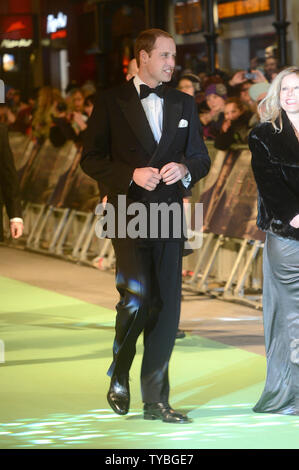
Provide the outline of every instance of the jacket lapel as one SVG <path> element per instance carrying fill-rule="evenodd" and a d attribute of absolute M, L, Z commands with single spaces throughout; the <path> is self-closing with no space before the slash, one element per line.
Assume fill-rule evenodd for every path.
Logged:
<path fill-rule="evenodd" d="M 149 155 L 152 156 L 157 148 L 157 144 L 153 135 L 137 92 L 132 79 L 130 82 L 124 85 L 122 89 L 123 91 L 116 99 L 125 117 L 140 143 Z"/>
<path fill-rule="evenodd" d="M 271 124 L 270 128 L 272 133 L 267 133 L 267 140 L 270 157 L 273 162 L 295 167 L 299 167 L 299 143 L 294 130 L 285 112 L 286 111 L 282 111 L 282 117 L 283 127 L 282 132 L 275 132 Z M 279 125 L 279 122 L 276 123 Z"/>

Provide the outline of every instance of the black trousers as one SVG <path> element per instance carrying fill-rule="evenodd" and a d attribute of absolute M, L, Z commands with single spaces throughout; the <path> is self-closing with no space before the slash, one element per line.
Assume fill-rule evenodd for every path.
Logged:
<path fill-rule="evenodd" d="M 141 372 L 141 384 L 142 398 L 145 403 L 168 401 L 169 395 L 168 365 L 175 341 L 180 315 L 181 293 L 182 253 L 183 241 L 158 241 L 123 239 L 114 239 L 113 244 L 116 257 L 116 286 L 120 295 L 120 300 L 116 307 L 117 313 L 116 317 L 115 336 L 113 347 L 113 361 L 107 375 L 128 373 L 136 352 L 136 343 L 140 333 L 144 332 L 144 349 Z"/>

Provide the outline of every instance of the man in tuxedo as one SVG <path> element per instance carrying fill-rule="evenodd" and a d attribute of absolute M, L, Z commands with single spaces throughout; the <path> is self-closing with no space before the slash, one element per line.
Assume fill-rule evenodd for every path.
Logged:
<path fill-rule="evenodd" d="M 183 186 L 189 188 L 208 173 L 210 161 L 207 151 L 199 132 L 199 123 L 194 99 L 188 95 L 162 84 L 171 80 L 175 64 L 176 47 L 173 38 L 166 32 L 155 28 L 141 32 L 135 43 L 135 54 L 139 73 L 128 82 L 115 89 L 107 91 L 100 97 L 90 118 L 86 134 L 81 163 L 83 170 L 96 180 L 103 181 L 108 188 L 108 203 L 112 204 L 118 214 L 120 196 L 125 197 L 128 205 L 133 202 L 142 204 L 149 211 L 153 204 L 165 204 L 169 206 L 175 203 L 182 209 Z M 110 405 L 116 413 L 123 415 L 128 412 L 130 403 L 129 372 L 136 350 L 136 342 L 142 330 L 144 335 L 144 349 L 141 372 L 141 387 L 145 419 L 159 419 L 171 423 L 185 423 L 189 421 L 188 417 L 172 409 L 169 403 L 168 367 L 176 336 L 180 315 L 183 236 L 178 236 L 170 231 L 166 238 L 161 231 L 161 220 L 158 225 L 158 237 L 148 230 L 147 235 L 134 238 L 124 233 L 123 226 L 112 240 L 116 258 L 116 286 L 120 295 L 120 300 L 116 307 L 117 311 L 112 363 L 108 372 L 111 380 L 107 398 Z M 119 227 L 120 215 L 116 221 L 116 227 Z"/>
<path fill-rule="evenodd" d="M 18 178 L 14 163 L 13 157 L 9 143 L 7 126 L 3 124 L 0 124 L 0 241 L 3 241 L 3 223 L 2 219 L 3 209 L 3 205 L 5 205 L 7 213 L 10 219 L 10 230 L 12 238 L 19 238 L 23 232 L 23 225 L 21 205 L 19 194 L 19 185 Z"/>

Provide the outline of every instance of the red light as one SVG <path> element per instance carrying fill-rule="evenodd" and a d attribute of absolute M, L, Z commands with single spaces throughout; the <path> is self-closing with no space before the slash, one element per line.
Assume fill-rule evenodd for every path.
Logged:
<path fill-rule="evenodd" d="M 66 30 L 59 30 L 59 31 L 52 33 L 51 34 L 51 39 L 64 38 L 66 38 L 67 34 Z"/>
<path fill-rule="evenodd" d="M 26 26 L 20 21 L 19 21 L 11 24 L 6 30 L 7 34 L 9 32 L 18 31 L 24 29 L 26 29 Z"/>

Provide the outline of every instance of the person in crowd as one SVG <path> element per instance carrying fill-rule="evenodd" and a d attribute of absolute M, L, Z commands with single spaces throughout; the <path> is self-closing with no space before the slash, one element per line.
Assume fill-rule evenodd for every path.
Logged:
<path fill-rule="evenodd" d="M 59 90 L 56 89 L 49 86 L 45 86 L 40 88 L 38 95 L 36 110 L 35 110 L 32 121 L 32 134 L 41 144 L 47 137 L 48 139 L 50 133 L 50 129 L 52 125 L 52 120 L 51 116 L 54 112 L 57 102 L 61 100 L 61 96 Z"/>
<path fill-rule="evenodd" d="M 258 211 L 257 224 L 260 229 L 266 232 L 266 239 L 263 254 L 263 306 L 264 328 L 267 363 L 267 374 L 265 386 L 261 396 L 254 408 L 255 413 L 279 413 L 289 415 L 299 415 L 299 372 L 298 349 L 299 327 L 299 279 L 298 275 L 299 257 L 299 67 L 292 66 L 281 71 L 272 82 L 266 96 L 259 106 L 261 123 L 251 131 L 249 138 L 249 146 L 252 153 L 252 166 L 258 190 Z"/>
<path fill-rule="evenodd" d="M 203 127 L 203 133 L 205 138 L 214 140 L 220 131 L 224 120 L 224 108 L 227 97 L 227 90 L 223 83 L 219 83 L 209 85 L 206 89 L 205 92 L 206 103 L 209 109 L 209 112 L 201 113 L 200 116 L 200 120 Z"/>
<path fill-rule="evenodd" d="M 200 90 L 200 79 L 195 74 L 191 73 L 186 73 L 181 76 L 178 83 L 177 88 L 179 90 L 190 95 L 191 96 L 195 97 L 196 95 Z"/>
<path fill-rule="evenodd" d="M 75 89 L 71 92 L 71 111 L 79 113 L 82 113 L 84 110 L 84 101 L 85 97 L 83 91 L 79 88 Z"/>
<path fill-rule="evenodd" d="M 88 119 L 92 113 L 95 104 L 96 94 L 88 95 L 84 98 L 83 108 L 83 112 L 78 112 L 74 111 L 70 117 L 74 130 L 77 136 L 76 142 L 81 144 L 83 140 L 85 130 L 87 129 L 87 123 Z"/>
<path fill-rule="evenodd" d="M 5 125 L 10 125 L 14 123 L 15 119 L 15 117 L 13 113 L 11 111 L 9 107 L 6 103 L 1 103 L 0 106 L 0 123 L 7 124 Z"/>
<path fill-rule="evenodd" d="M 265 48 L 264 53 L 264 58 L 266 59 L 270 57 L 277 57 L 278 51 L 278 47 L 275 43 L 275 45 L 271 45 Z"/>
<path fill-rule="evenodd" d="M 278 60 L 274 57 L 272 56 L 270 56 L 265 59 L 264 68 L 264 74 L 267 80 L 271 83 L 277 75 L 279 72 Z"/>
<path fill-rule="evenodd" d="M 249 71 L 241 70 L 235 73 L 228 83 L 229 91 L 229 96 L 232 97 L 237 96 L 246 107 L 254 113 L 256 110 L 256 105 L 254 101 L 250 98 L 249 90 L 253 84 L 264 83 L 268 83 L 268 82 L 262 71 L 258 69 L 249 69 Z"/>
<path fill-rule="evenodd" d="M 198 116 L 193 98 L 160 82 L 170 82 L 175 66 L 176 47 L 173 38 L 167 32 L 157 29 L 151 29 L 140 33 L 135 43 L 135 55 L 139 71 L 133 79 L 112 90 L 107 91 L 99 97 L 89 121 L 85 137 L 81 166 L 88 175 L 108 185 L 108 202 L 118 211 L 119 195 L 127 195 L 126 202 L 134 201 L 144 205 L 145 210 L 153 203 L 164 203 L 168 205 L 175 201 L 182 207 L 181 186 L 190 187 L 207 174 L 210 164 L 208 153 L 199 132 Z M 168 374 L 169 363 L 174 344 L 180 316 L 182 257 L 183 242 L 173 236 L 161 238 L 160 224 L 158 224 L 158 239 L 150 238 L 151 224 L 146 238 L 125 236 L 116 236 L 112 241 L 116 257 L 116 284 L 121 298 L 117 306 L 116 331 L 113 349 L 113 360 L 108 372 L 111 379 L 107 397 L 110 406 L 117 414 L 124 415 L 128 413 L 130 403 L 129 372 L 135 354 L 137 337 L 144 331 L 144 348 L 141 372 L 141 387 L 144 406 L 144 419 L 160 419 L 168 423 L 189 423 L 187 416 L 172 409 L 169 403 L 170 388 Z M 122 227 L 125 231 L 128 227 L 125 221 Z"/>
<path fill-rule="evenodd" d="M 5 103 L 10 107 L 12 105 L 13 101 L 13 95 L 16 89 L 9 85 L 5 85 Z"/>
<path fill-rule="evenodd" d="M 238 97 L 242 104 L 249 110 L 250 110 L 254 111 L 255 107 L 255 103 L 253 101 L 250 96 L 249 91 L 254 82 L 252 81 L 247 80 L 239 86 L 239 90 Z"/>
<path fill-rule="evenodd" d="M 226 150 L 233 144 L 247 144 L 249 131 L 250 130 L 249 123 L 253 113 L 249 112 L 238 98 L 228 98 L 224 107 L 224 121 L 220 131 L 215 139 L 215 148 L 222 150 Z"/>
<path fill-rule="evenodd" d="M 266 96 L 270 86 L 271 85 L 267 82 L 260 82 L 262 83 L 257 83 L 252 85 L 249 90 L 249 93 L 250 97 L 255 104 L 255 111 L 250 119 L 249 123 L 249 127 L 252 128 L 260 122 L 260 118 L 258 108 L 258 106 L 261 102 Z"/>
<path fill-rule="evenodd" d="M 32 115 L 33 110 L 32 106 L 22 100 L 21 99 L 21 93 L 19 90 L 15 90 L 13 94 L 12 101 L 10 108 L 12 115 L 10 119 L 9 127 L 9 131 L 19 132 L 22 133 L 27 134 L 31 131 Z"/>
<path fill-rule="evenodd" d="M 2 123 L 0 125 L 0 162 L 1 166 L 0 175 L 0 241 L 3 241 L 3 222 L 2 218 L 3 210 L 3 205 L 5 206 L 7 214 L 10 219 L 10 232 L 12 237 L 16 239 L 22 235 L 23 231 L 23 222 L 18 178 L 14 163 L 13 157 L 8 138 L 8 127 Z"/>
<path fill-rule="evenodd" d="M 84 111 L 88 118 L 91 116 L 94 106 L 96 99 L 96 94 L 92 94 L 87 96 L 86 97 L 84 101 Z"/>
<path fill-rule="evenodd" d="M 80 89 L 74 89 L 71 94 L 70 113 L 70 117 L 73 128 L 77 135 L 86 129 L 86 124 L 88 117 L 85 113 L 84 108 L 84 103 L 85 97 L 83 91 Z"/>
<path fill-rule="evenodd" d="M 96 86 L 94 82 L 90 80 L 87 80 L 81 87 L 81 91 L 82 91 L 85 98 L 96 93 Z"/>
<path fill-rule="evenodd" d="M 132 78 L 138 73 L 138 69 L 137 62 L 135 58 L 134 58 L 129 61 L 128 68 L 126 76 L 126 80 L 128 81 Z"/>
<path fill-rule="evenodd" d="M 52 124 L 50 128 L 49 138 L 52 144 L 56 147 L 60 147 L 64 145 L 68 140 L 73 140 L 71 141 L 77 142 L 77 137 L 78 135 L 75 131 L 68 117 L 67 112 L 67 104 L 62 100 L 57 102 L 54 112 L 51 116 L 52 120 Z"/>

